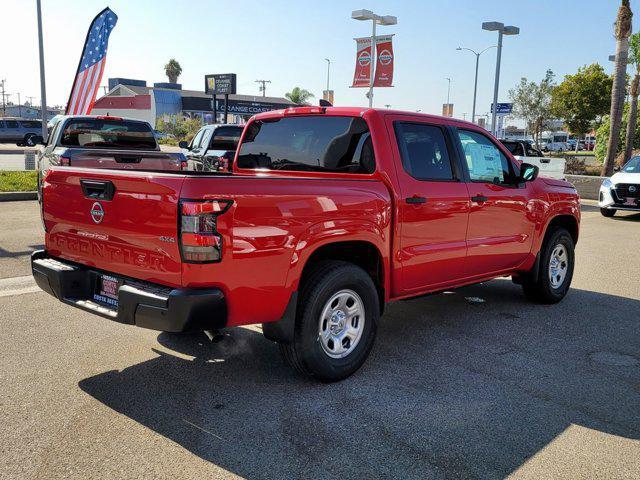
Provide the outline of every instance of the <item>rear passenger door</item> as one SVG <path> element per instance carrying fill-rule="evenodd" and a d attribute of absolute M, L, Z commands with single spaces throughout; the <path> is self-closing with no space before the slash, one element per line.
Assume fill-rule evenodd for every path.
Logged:
<path fill-rule="evenodd" d="M 448 128 L 443 126 L 415 121 L 395 120 L 391 117 L 390 129 L 395 136 L 395 142 L 392 142 L 401 194 L 399 207 L 400 221 L 399 258 L 401 265 L 401 295 L 442 288 L 463 278 L 466 254 L 466 235 L 469 210 L 469 196 Z"/>
<path fill-rule="evenodd" d="M 519 171 L 517 167 L 490 137 L 479 131 L 457 128 L 457 144 L 465 161 L 465 166 L 471 200 L 467 238 L 468 253 L 466 270 L 469 277 L 484 276 L 514 268 L 525 260 L 531 251 L 535 220 L 533 213 L 528 207 L 529 200 L 532 195 L 531 184 L 518 182 Z"/>

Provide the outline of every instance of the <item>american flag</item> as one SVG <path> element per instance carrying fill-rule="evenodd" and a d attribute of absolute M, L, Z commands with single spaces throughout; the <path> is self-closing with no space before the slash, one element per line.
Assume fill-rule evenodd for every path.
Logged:
<path fill-rule="evenodd" d="M 66 115 L 85 115 L 91 113 L 102 77 L 106 59 L 109 35 L 116 24 L 118 18 L 116 14 L 107 7 L 94 18 L 87 35 L 86 41 L 67 106 Z"/>

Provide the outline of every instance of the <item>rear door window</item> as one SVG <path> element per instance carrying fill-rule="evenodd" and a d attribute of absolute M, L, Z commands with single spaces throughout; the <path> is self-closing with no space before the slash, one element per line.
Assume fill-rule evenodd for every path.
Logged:
<path fill-rule="evenodd" d="M 313 116 L 296 116 L 254 121 L 248 127 L 238 155 L 238 168 L 250 169 L 325 172 L 354 173 L 366 174 L 375 172 L 375 161 L 370 132 L 365 121 L 359 117 L 348 117 L 315 115 Z"/>
<path fill-rule="evenodd" d="M 91 118 L 93 119 L 73 119 L 66 123 L 59 142 L 63 146 L 73 147 L 139 149 L 155 149 L 157 145 L 155 137 L 149 125 L 143 122 L 139 122 L 123 120 Z"/>
<path fill-rule="evenodd" d="M 41 122 L 35 121 L 22 121 L 21 123 L 23 127 L 30 129 L 40 129 L 41 127 Z"/>
<path fill-rule="evenodd" d="M 522 144 L 519 142 L 505 142 L 503 141 L 502 143 L 510 152 L 512 154 L 515 156 L 524 156 L 524 152 Z"/>
<path fill-rule="evenodd" d="M 413 177 L 420 180 L 453 180 L 454 176 L 450 156 L 442 129 L 436 126 L 423 124 L 396 122 L 394 126 L 404 169 L 408 173 Z"/>
<path fill-rule="evenodd" d="M 236 150 L 244 127 L 219 127 L 214 130 L 213 136 L 210 141 L 209 146 L 209 150 Z"/>
<path fill-rule="evenodd" d="M 19 125 L 17 121 L 10 120 L 6 120 L 5 122 L 6 128 L 12 129 L 16 129 L 19 128 Z"/>

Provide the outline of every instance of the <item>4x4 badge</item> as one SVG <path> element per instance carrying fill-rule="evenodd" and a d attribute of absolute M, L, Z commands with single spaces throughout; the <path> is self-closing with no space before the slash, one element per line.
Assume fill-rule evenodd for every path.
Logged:
<path fill-rule="evenodd" d="M 95 202 L 92 206 L 90 212 L 91 217 L 96 224 L 100 223 L 103 220 L 104 216 L 104 210 L 102 206 L 99 202 Z"/>

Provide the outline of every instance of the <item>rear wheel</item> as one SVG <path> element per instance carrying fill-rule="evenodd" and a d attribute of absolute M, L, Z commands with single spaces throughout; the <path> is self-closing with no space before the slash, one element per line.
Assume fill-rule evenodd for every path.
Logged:
<path fill-rule="evenodd" d="M 297 372 L 328 382 L 337 381 L 348 377 L 360 368 L 368 356 L 374 342 L 379 318 L 379 305 L 377 289 L 371 278 L 363 269 L 350 263 L 338 261 L 328 261 L 318 264 L 302 286 L 302 295 L 298 304 L 294 337 L 292 344 L 281 344 L 280 348 L 284 358 Z"/>
<path fill-rule="evenodd" d="M 27 134 L 24 139 L 24 145 L 29 146 L 31 147 L 36 145 L 36 144 L 35 140 L 36 136 L 35 134 Z"/>
<path fill-rule="evenodd" d="M 563 299 L 569 289 L 572 279 L 574 268 L 574 243 L 572 237 L 566 229 L 559 227 L 549 232 L 546 237 L 540 253 L 540 264 L 536 278 L 524 278 L 522 282 L 523 291 L 528 298 L 537 302 L 549 304 L 556 303 Z"/>
<path fill-rule="evenodd" d="M 612 217 L 616 214 L 616 210 L 614 209 L 600 208 L 600 213 L 605 217 Z"/>

